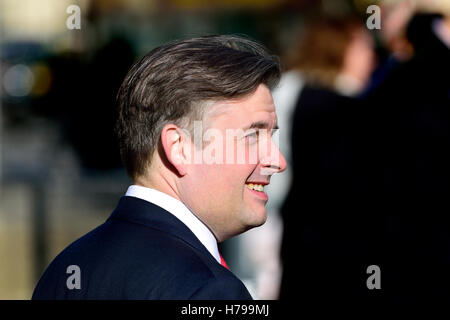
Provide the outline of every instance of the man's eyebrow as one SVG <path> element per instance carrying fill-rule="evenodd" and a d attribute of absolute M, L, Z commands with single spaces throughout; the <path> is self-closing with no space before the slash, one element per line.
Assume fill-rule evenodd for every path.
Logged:
<path fill-rule="evenodd" d="M 257 122 L 253 122 L 248 128 L 249 129 L 265 129 L 269 128 L 269 123 L 265 121 L 255 121 Z M 277 122 L 272 129 L 272 130 L 276 130 L 279 129 L 278 124 Z"/>

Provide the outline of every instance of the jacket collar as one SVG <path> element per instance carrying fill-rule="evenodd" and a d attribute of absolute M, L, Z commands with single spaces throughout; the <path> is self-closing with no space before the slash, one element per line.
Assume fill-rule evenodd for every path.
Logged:
<path fill-rule="evenodd" d="M 142 225 L 168 233 L 186 242 L 193 247 L 214 258 L 189 228 L 173 215 L 164 209 L 150 202 L 138 198 L 126 196 L 122 196 L 117 206 L 109 218 L 126 221 Z"/>

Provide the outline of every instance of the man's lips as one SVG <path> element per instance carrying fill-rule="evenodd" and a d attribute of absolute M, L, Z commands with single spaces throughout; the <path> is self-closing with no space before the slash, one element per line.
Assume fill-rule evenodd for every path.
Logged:
<path fill-rule="evenodd" d="M 268 182 L 260 181 L 262 182 L 256 181 L 252 182 L 247 182 L 245 185 L 248 190 L 255 196 L 263 200 L 268 200 L 268 196 L 267 195 L 264 191 L 263 189 L 265 185 L 268 185 Z"/>
<path fill-rule="evenodd" d="M 267 181 L 247 181 L 246 184 L 260 184 L 264 186 L 269 184 L 269 182 Z"/>

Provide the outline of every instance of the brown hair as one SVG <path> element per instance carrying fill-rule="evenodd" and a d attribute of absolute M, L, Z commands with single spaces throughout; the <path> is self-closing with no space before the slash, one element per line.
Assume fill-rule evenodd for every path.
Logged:
<path fill-rule="evenodd" d="M 307 82 L 324 86 L 331 87 L 336 77 L 339 73 L 343 65 L 344 57 L 347 48 L 354 36 L 355 31 L 362 27 L 361 22 L 355 18 L 342 19 L 322 18 L 320 20 L 309 24 L 293 49 L 287 57 L 288 69 L 297 69 L 301 71 Z"/>
<path fill-rule="evenodd" d="M 271 89 L 278 83 L 280 75 L 279 61 L 277 57 L 269 54 L 263 46 L 247 38 L 236 36 L 208 36 L 174 41 L 156 48 L 139 60 L 131 69 L 124 80 L 118 92 L 118 118 L 116 127 L 122 159 L 129 175 L 134 179 L 144 174 L 153 153 L 156 149 L 163 126 L 170 122 L 185 127 L 195 120 L 200 120 L 204 111 L 204 102 L 243 97 L 255 91 L 259 84 L 265 84 Z"/>

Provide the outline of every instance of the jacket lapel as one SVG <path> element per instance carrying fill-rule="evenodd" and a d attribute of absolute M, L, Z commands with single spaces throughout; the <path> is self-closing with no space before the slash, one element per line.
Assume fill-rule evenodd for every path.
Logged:
<path fill-rule="evenodd" d="M 135 197 L 124 196 L 121 197 L 117 206 L 109 218 L 109 219 L 113 219 L 126 221 L 139 224 L 168 233 L 175 237 L 179 238 L 189 244 L 193 247 L 212 257 L 212 256 L 206 248 L 186 225 L 168 211 L 152 203 Z"/>

